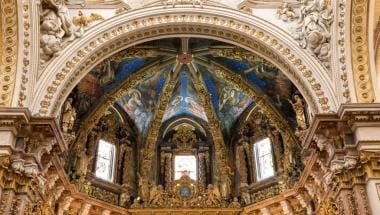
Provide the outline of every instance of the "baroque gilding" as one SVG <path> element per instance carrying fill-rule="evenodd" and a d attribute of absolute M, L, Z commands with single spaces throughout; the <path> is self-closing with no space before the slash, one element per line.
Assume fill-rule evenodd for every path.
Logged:
<path fill-rule="evenodd" d="M 2 0 L 0 3 L 0 7 L 1 17 L 0 26 L 1 30 L 0 35 L 0 46 L 1 50 L 0 59 L 0 83 L 1 81 L 0 107 L 4 107 L 11 106 L 14 90 L 16 78 L 17 70 L 18 39 L 18 32 L 17 1 L 9 0 Z"/>
<path fill-rule="evenodd" d="M 363 103 L 370 103 L 375 101 L 375 94 L 373 84 L 373 78 L 371 74 L 370 58 L 369 51 L 368 38 L 369 2 L 361 0 L 353 0 L 351 4 L 351 30 L 352 34 L 351 39 L 351 51 L 352 69 L 356 92 L 358 102 Z"/>

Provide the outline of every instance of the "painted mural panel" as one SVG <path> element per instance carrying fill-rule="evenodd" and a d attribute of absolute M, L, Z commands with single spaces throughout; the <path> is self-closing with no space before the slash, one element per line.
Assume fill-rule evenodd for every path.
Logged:
<path fill-rule="evenodd" d="M 106 60 L 99 64 L 94 67 L 78 84 L 74 91 L 73 95 L 75 102 L 74 104 L 76 108 L 78 114 L 78 118 L 81 118 L 88 113 L 91 109 L 91 107 L 95 106 L 101 97 L 105 94 L 109 92 L 116 87 L 129 75 L 134 72 L 135 72 L 150 63 L 153 59 L 136 58 L 120 61 Z"/>
<path fill-rule="evenodd" d="M 127 113 L 135 123 L 140 132 L 146 134 L 155 111 L 155 107 L 159 98 L 159 96 L 165 83 L 165 79 L 164 75 L 160 73 L 156 73 L 146 79 L 131 89 L 120 98 L 117 102 L 120 106 L 122 106 Z"/>
<path fill-rule="evenodd" d="M 244 78 L 251 84 L 256 87 L 263 92 L 272 103 L 278 108 L 280 113 L 287 118 L 293 127 L 296 125 L 294 112 L 291 105 L 288 100 L 293 97 L 292 95 L 299 93 L 290 80 L 276 67 L 272 64 L 261 58 L 255 58 L 255 60 L 249 61 L 245 59 L 240 60 L 229 59 L 217 57 L 208 56 L 208 58 L 214 60 L 230 69 L 232 71 L 239 74 Z"/>
<path fill-rule="evenodd" d="M 231 129 L 236 121 L 246 108 L 254 102 L 251 99 L 239 89 L 231 85 L 222 79 L 215 77 L 212 72 L 208 72 L 206 68 L 202 68 L 204 79 L 206 86 L 211 95 L 212 103 L 221 123 L 223 131 L 228 135 Z"/>
<path fill-rule="evenodd" d="M 177 83 L 174 90 L 169 103 L 167 109 L 163 118 L 163 122 L 173 117 L 183 114 L 193 115 L 206 121 L 208 120 L 205 114 L 204 109 L 201 105 L 191 78 L 190 77 L 186 68 L 181 74 Z"/>

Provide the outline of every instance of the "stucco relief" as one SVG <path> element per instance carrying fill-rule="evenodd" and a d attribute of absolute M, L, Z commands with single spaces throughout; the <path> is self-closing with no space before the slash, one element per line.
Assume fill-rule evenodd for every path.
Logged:
<path fill-rule="evenodd" d="M 299 43 L 302 48 L 306 49 L 315 55 L 322 63 L 326 68 L 330 68 L 331 44 L 331 24 L 332 24 L 334 15 L 332 11 L 330 0 L 316 0 L 310 3 L 309 0 L 302 0 L 300 8 L 294 9 L 295 5 L 289 5 L 288 3 L 284 3 L 278 10 L 277 14 L 280 19 L 286 22 L 297 21 L 297 27 L 291 30 L 293 36 Z"/>
<path fill-rule="evenodd" d="M 78 29 L 73 23 L 68 13 L 68 9 L 66 6 L 64 1 L 42 0 L 42 11 L 40 19 L 40 59 L 42 66 L 43 66 L 53 58 L 59 55 L 61 50 L 70 42 L 72 42 L 76 38 L 81 37 L 83 33 L 80 28 Z"/>

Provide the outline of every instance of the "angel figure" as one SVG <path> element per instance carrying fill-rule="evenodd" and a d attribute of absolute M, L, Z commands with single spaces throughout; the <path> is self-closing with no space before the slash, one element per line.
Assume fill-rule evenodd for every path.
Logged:
<path fill-rule="evenodd" d="M 97 21 L 101 21 L 105 19 L 104 18 L 102 15 L 95 13 L 91 13 L 90 16 L 86 16 L 82 11 L 79 11 L 78 14 L 78 16 L 74 16 L 73 19 L 73 24 L 79 28 L 83 35 L 85 28 L 89 27 L 90 23 Z"/>
<path fill-rule="evenodd" d="M 165 201 L 164 197 L 165 193 L 165 192 L 162 185 L 157 185 L 159 186 L 155 186 L 151 189 L 149 197 L 149 204 L 152 205 L 158 206 L 162 206 Z"/>
<path fill-rule="evenodd" d="M 231 167 L 225 166 L 227 167 L 223 167 L 221 171 L 220 182 L 220 187 L 221 195 L 224 199 L 228 199 L 228 198 L 231 193 L 231 179 L 230 179 L 233 175 L 234 174 L 230 168 Z"/>
<path fill-rule="evenodd" d="M 220 204 L 221 200 L 221 196 L 220 192 L 218 188 L 213 186 L 214 185 L 210 184 L 207 186 L 207 190 L 205 194 L 206 198 L 206 205 L 211 206 L 216 206 Z"/>

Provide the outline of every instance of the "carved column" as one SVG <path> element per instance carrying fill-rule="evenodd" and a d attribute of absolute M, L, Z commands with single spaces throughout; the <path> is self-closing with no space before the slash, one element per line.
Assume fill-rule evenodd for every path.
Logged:
<path fill-rule="evenodd" d="M 280 139 L 280 133 L 276 130 L 271 133 L 274 133 L 269 135 L 271 135 L 271 139 L 273 147 L 274 155 L 276 163 L 277 170 L 278 172 L 282 172 L 283 170 L 283 159 L 281 151 L 281 147 L 282 143 Z"/>
<path fill-rule="evenodd" d="M 212 183 L 212 179 L 210 169 L 211 171 L 210 167 L 211 167 L 210 155 L 209 150 L 205 155 L 205 160 L 206 176 L 206 184 L 208 184 Z"/>
<path fill-rule="evenodd" d="M 236 165 L 238 173 L 238 181 L 240 181 L 240 185 L 239 186 L 242 184 L 248 184 L 248 171 L 247 166 L 245 153 L 244 146 L 242 145 L 238 145 L 236 149 Z"/>
<path fill-rule="evenodd" d="M 200 152 L 199 154 L 198 152 L 199 169 L 198 171 L 199 173 L 199 185 L 200 185 L 202 190 L 204 190 L 206 186 L 206 167 L 205 158 L 205 154 L 204 152 Z"/>
<path fill-rule="evenodd" d="M 172 171 L 173 173 L 172 166 L 172 153 L 165 153 L 165 171 L 165 189 L 167 190 L 171 190 L 172 186 L 172 180 L 174 176 L 172 176 Z"/>

